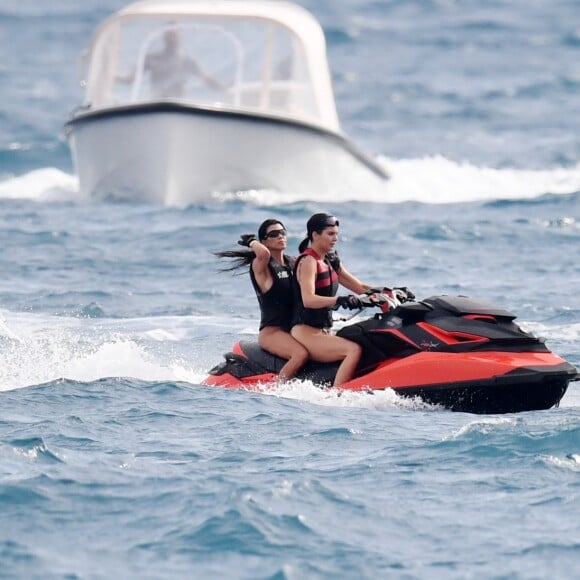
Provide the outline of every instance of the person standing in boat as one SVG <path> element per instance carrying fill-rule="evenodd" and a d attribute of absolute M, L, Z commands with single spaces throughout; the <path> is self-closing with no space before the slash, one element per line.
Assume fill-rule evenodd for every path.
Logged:
<path fill-rule="evenodd" d="M 334 382 L 334 386 L 341 386 L 353 377 L 362 353 L 361 347 L 356 343 L 335 335 L 330 331 L 333 323 L 332 311 L 339 307 L 357 309 L 363 307 L 360 300 L 356 295 L 336 296 L 340 284 L 358 295 L 373 289 L 370 285 L 363 283 L 346 269 L 334 251 L 338 239 L 339 219 L 324 212 L 312 215 L 307 223 L 307 236 L 299 246 L 300 254 L 295 261 L 295 314 L 291 331 L 292 336 L 305 346 L 313 360 L 327 363 L 341 361 Z"/>
<path fill-rule="evenodd" d="M 260 328 L 258 338 L 259 345 L 265 350 L 287 360 L 279 373 L 279 380 L 283 382 L 292 379 L 309 358 L 308 350 L 290 335 L 294 307 L 293 276 L 294 258 L 288 256 L 284 253 L 287 247 L 287 231 L 282 222 L 276 219 L 267 219 L 259 226 L 257 239 L 254 234 L 243 234 L 237 243 L 250 249 L 248 250 L 232 250 L 216 252 L 218 258 L 233 258 L 237 261 L 229 270 L 235 270 L 249 264 L 250 278 L 259 302 L 261 314 Z"/>
<path fill-rule="evenodd" d="M 201 78 L 206 85 L 216 90 L 225 90 L 222 85 L 204 71 L 196 59 L 187 54 L 183 53 L 180 47 L 180 38 L 178 32 L 175 28 L 169 28 L 163 34 L 163 47 L 159 51 L 146 54 L 143 66 L 143 72 L 149 75 L 150 89 L 150 97 L 155 99 L 166 98 L 180 98 L 186 96 L 186 88 L 188 80 L 193 76 Z M 118 81 L 129 84 L 135 81 L 138 72 L 135 70 L 128 74 L 116 76 Z"/>

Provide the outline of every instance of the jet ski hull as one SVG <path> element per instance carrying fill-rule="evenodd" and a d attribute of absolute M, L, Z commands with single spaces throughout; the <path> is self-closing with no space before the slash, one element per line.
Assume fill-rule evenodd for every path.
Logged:
<path fill-rule="evenodd" d="M 577 369 L 562 358 L 548 350 L 542 340 L 523 330 L 513 322 L 516 317 L 507 311 L 461 297 L 432 297 L 422 302 L 401 306 L 392 312 L 343 328 L 339 334 L 363 346 L 363 354 L 355 378 L 338 388 L 346 391 L 373 392 L 391 389 L 403 397 L 414 398 L 455 411 L 484 414 L 545 410 L 558 405 L 571 382 L 579 378 Z M 213 368 L 203 384 L 208 385 L 259 390 L 274 382 L 285 361 L 261 349 L 256 343 L 241 341 L 225 357 L 225 361 Z M 339 363 L 325 364 L 309 361 L 296 377 L 326 387 L 332 384 Z"/>
<path fill-rule="evenodd" d="M 438 355 L 425 357 L 421 364 L 432 369 L 429 377 L 423 377 L 426 382 L 417 384 L 420 372 L 413 378 L 413 364 L 408 364 L 406 369 L 397 368 L 402 361 L 388 362 L 382 367 L 342 385 L 338 390 L 366 392 L 382 391 L 390 388 L 400 396 L 408 398 L 419 398 L 425 403 L 441 406 L 453 411 L 481 414 L 509 413 L 542 410 L 557 406 L 566 392 L 570 381 L 577 377 L 576 368 L 552 353 L 524 353 L 512 359 L 512 368 L 508 369 L 504 364 L 502 373 L 496 372 L 503 366 L 493 357 L 498 353 L 490 353 L 486 359 L 465 357 L 461 360 L 445 361 Z M 252 371 L 240 354 L 238 358 L 230 359 L 214 368 L 204 382 L 206 385 L 254 390 L 260 390 L 276 381 L 277 373 Z M 328 388 L 327 379 L 335 368 L 326 373 L 311 367 L 299 374 L 298 379 L 312 381 Z"/>

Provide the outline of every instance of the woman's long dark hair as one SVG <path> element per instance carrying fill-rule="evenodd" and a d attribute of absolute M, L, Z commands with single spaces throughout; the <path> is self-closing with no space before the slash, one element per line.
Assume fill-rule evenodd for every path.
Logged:
<path fill-rule="evenodd" d="M 314 232 L 321 234 L 327 227 L 339 226 L 339 222 L 337 218 L 329 214 L 323 213 L 319 213 L 311 216 L 307 223 L 307 237 L 299 244 L 299 253 L 303 253 L 312 241 L 312 235 Z"/>
<path fill-rule="evenodd" d="M 243 269 L 239 274 L 243 274 L 249 271 L 249 267 L 254 259 L 256 255 L 254 251 L 248 248 L 249 249 L 237 249 L 214 252 L 214 255 L 219 258 L 229 258 L 235 260 L 231 266 L 219 269 L 222 272 L 235 271 Z M 285 229 L 284 225 L 279 219 L 270 218 L 261 223 L 258 229 L 258 241 L 262 241 L 266 236 L 267 229 L 272 225 L 279 224 Z"/>
<path fill-rule="evenodd" d="M 239 250 L 227 250 L 214 252 L 214 255 L 219 258 L 230 258 L 234 260 L 231 266 L 218 269 L 221 272 L 235 271 L 243 269 L 245 270 L 236 273 L 243 274 L 249 272 L 249 266 L 255 257 L 255 253 L 251 249 L 243 250 Z M 248 269 L 244 268 L 248 265 Z"/>

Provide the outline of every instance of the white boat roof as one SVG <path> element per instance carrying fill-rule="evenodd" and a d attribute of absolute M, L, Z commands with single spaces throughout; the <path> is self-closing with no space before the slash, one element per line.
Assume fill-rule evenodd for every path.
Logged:
<path fill-rule="evenodd" d="M 96 58 L 104 58 L 98 54 L 104 50 L 101 38 L 112 29 L 119 30 L 123 22 L 140 19 L 183 21 L 195 19 L 197 21 L 222 19 L 228 21 L 248 19 L 269 22 L 288 30 L 301 45 L 309 73 L 310 91 L 316 104 L 316 118 L 311 120 L 331 130 L 340 130 L 326 53 L 326 45 L 323 30 L 314 16 L 303 7 L 286 1 L 248 0 L 142 0 L 128 5 L 103 21 L 93 36 L 89 53 L 97 53 Z M 88 78 L 90 91 L 91 74 Z M 93 83 L 98 81 L 95 75 Z M 93 62 L 93 68 L 97 68 Z M 93 98 L 93 102 L 99 101 Z"/>
<path fill-rule="evenodd" d="M 321 41 L 316 37 L 322 34 L 320 26 L 312 14 L 299 5 L 284 1 L 208 0 L 142 0 L 131 4 L 119 10 L 113 18 L 133 15 L 138 16 L 147 14 L 157 16 L 179 17 L 184 15 L 207 16 L 247 17 L 260 18 L 276 21 L 294 31 L 296 35 L 304 39 L 305 44 L 311 34 L 313 47 L 316 41 Z"/>

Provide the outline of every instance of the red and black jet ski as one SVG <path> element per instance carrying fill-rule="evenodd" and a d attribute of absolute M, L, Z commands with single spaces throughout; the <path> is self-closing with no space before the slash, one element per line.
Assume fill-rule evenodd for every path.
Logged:
<path fill-rule="evenodd" d="M 576 368 L 549 350 L 542 339 L 522 330 L 514 321 L 515 315 L 506 310 L 462 296 L 432 296 L 421 301 L 404 303 L 363 321 L 344 326 L 336 334 L 362 345 L 363 353 L 355 378 L 339 388 L 350 391 L 376 391 L 391 388 L 402 397 L 419 397 L 428 404 L 440 405 L 451 410 L 481 414 L 518 412 L 545 409 L 558 405 L 570 382 L 580 378 Z M 239 341 L 225 357 L 225 361 L 212 369 L 203 384 L 222 387 L 257 388 L 273 381 L 285 361 L 261 349 L 256 342 Z M 296 377 L 325 386 L 331 385 L 338 365 L 310 361 Z"/>

